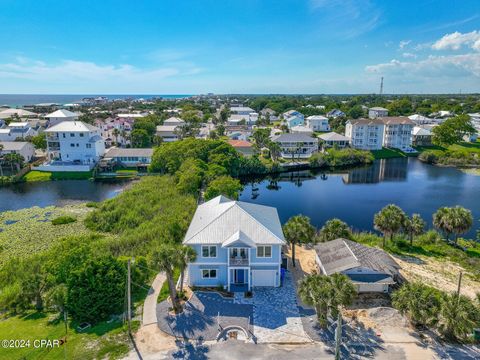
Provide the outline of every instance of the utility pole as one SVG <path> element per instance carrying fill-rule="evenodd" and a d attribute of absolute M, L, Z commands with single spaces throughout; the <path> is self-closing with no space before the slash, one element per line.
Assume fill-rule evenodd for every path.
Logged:
<path fill-rule="evenodd" d="M 462 279 L 463 272 L 461 271 L 460 270 L 458 281 L 457 293 L 457 297 L 460 298 L 461 283 Z"/>
<path fill-rule="evenodd" d="M 129 259 L 127 264 L 127 311 L 128 331 L 131 336 L 131 260 Z"/>
<path fill-rule="evenodd" d="M 65 360 L 67 359 L 67 341 L 68 327 L 67 318 L 68 318 L 67 314 L 67 310 L 65 308 L 64 310 L 64 314 L 65 332 L 65 340 L 63 344 L 64 348 L 64 356 Z"/>
<path fill-rule="evenodd" d="M 336 327 L 335 336 L 335 360 L 340 360 L 341 358 L 341 347 L 342 327 L 342 315 L 340 310 L 338 310 L 337 329 Z"/>

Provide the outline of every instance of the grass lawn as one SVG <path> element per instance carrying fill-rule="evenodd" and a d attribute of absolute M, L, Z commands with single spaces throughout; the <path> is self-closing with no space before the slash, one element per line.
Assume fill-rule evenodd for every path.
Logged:
<path fill-rule="evenodd" d="M 90 179 L 92 176 L 92 172 L 47 172 L 35 170 L 32 170 L 25 175 L 22 179 L 28 182 L 42 181 L 59 180 L 81 180 Z"/>
<path fill-rule="evenodd" d="M 162 285 L 159 295 L 157 299 L 157 303 L 159 303 L 167 299 L 170 295 L 168 284 L 168 281 L 165 281 Z M 175 269 L 174 272 L 174 283 L 176 284 L 177 281 L 180 276 L 180 271 L 179 269 Z"/>
<path fill-rule="evenodd" d="M 379 159 L 398 158 L 405 157 L 408 155 L 401 151 L 401 150 L 389 148 L 383 148 L 380 150 L 372 150 L 371 152 L 373 155 L 375 159 Z"/>
<path fill-rule="evenodd" d="M 3 348 L 0 352 L 0 359 L 53 360 L 60 360 L 64 358 L 65 345 L 51 348 L 35 348 L 32 341 L 45 339 L 52 340 L 59 340 L 65 337 L 65 326 L 63 321 L 53 321 L 57 316 L 56 314 L 31 312 L 26 316 L 15 316 L 0 321 L 0 339 L 17 339 L 30 340 L 30 347 L 24 348 L 7 349 Z M 114 321 L 110 323 L 103 322 L 80 333 L 75 330 L 75 324 L 69 324 L 66 346 L 67 359 L 120 359 L 129 351 L 129 338 L 121 321 Z M 139 326 L 138 322 L 134 322 L 134 329 Z"/>
<path fill-rule="evenodd" d="M 447 150 L 454 151 L 465 151 L 480 154 L 480 140 L 475 141 L 474 143 L 470 142 L 463 142 L 456 144 L 451 145 L 447 147 L 437 146 L 439 145 L 425 146 L 420 146 L 414 148 L 420 152 L 427 151 L 431 151 L 439 155 L 440 155 Z"/>

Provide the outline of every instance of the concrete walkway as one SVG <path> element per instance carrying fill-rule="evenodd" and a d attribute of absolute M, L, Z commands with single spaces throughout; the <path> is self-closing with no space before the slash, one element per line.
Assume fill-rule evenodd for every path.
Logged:
<path fill-rule="evenodd" d="M 158 320 L 157 319 L 157 299 L 163 284 L 166 279 L 165 273 L 159 273 L 154 280 L 149 291 L 144 303 L 143 309 L 143 313 L 142 326 L 146 326 L 152 324 L 157 324 Z"/>

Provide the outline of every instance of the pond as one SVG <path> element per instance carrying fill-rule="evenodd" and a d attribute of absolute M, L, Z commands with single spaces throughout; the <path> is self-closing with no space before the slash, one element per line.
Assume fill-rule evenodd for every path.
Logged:
<path fill-rule="evenodd" d="M 473 228 L 467 235 L 473 238 L 480 227 L 480 176 L 465 173 L 457 169 L 431 166 L 423 163 L 414 158 L 377 160 L 372 166 L 331 172 L 296 171 L 246 182 L 246 186 L 240 197 L 240 200 L 277 207 L 282 223 L 295 214 L 303 214 L 309 216 L 316 227 L 321 227 L 326 220 L 336 217 L 346 222 L 356 230 L 373 230 L 373 215 L 390 202 L 396 204 L 409 214 L 418 213 L 431 225 L 432 215 L 439 207 L 460 205 L 472 210 L 475 219 Z"/>
<path fill-rule="evenodd" d="M 0 187 L 0 211 L 14 210 L 36 206 L 43 207 L 53 205 L 61 206 L 76 201 L 99 201 L 113 197 L 121 191 L 129 182 L 95 182 L 87 180 L 65 180 L 63 181 L 55 181 L 39 182 L 23 183 Z"/>

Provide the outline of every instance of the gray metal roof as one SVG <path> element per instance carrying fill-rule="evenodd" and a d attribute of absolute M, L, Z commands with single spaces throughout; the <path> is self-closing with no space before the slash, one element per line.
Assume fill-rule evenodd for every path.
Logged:
<path fill-rule="evenodd" d="M 376 248 L 365 246 L 350 240 L 339 238 L 339 239 L 317 244 L 315 249 L 323 270 L 328 275 L 357 267 L 365 267 L 394 277 L 398 274 L 400 267 L 391 256 L 382 250 Z"/>
<path fill-rule="evenodd" d="M 3 142 L 0 142 L 0 145 L 4 146 L 2 148 L 3 151 L 17 151 L 21 150 L 30 143 L 26 142 L 14 141 L 7 141 Z M 1 153 L 1 149 L 0 151 Z"/>
<path fill-rule="evenodd" d="M 318 139 L 312 137 L 306 134 L 302 133 L 285 133 L 273 138 L 274 143 L 275 142 L 318 142 Z"/>
<path fill-rule="evenodd" d="M 257 244 L 286 244 L 276 208 L 260 205 L 237 201 L 233 201 L 223 196 L 219 196 L 203 204 L 198 207 L 192 220 L 184 240 L 183 244 L 222 244 L 225 242 L 245 241 L 247 238 Z"/>

